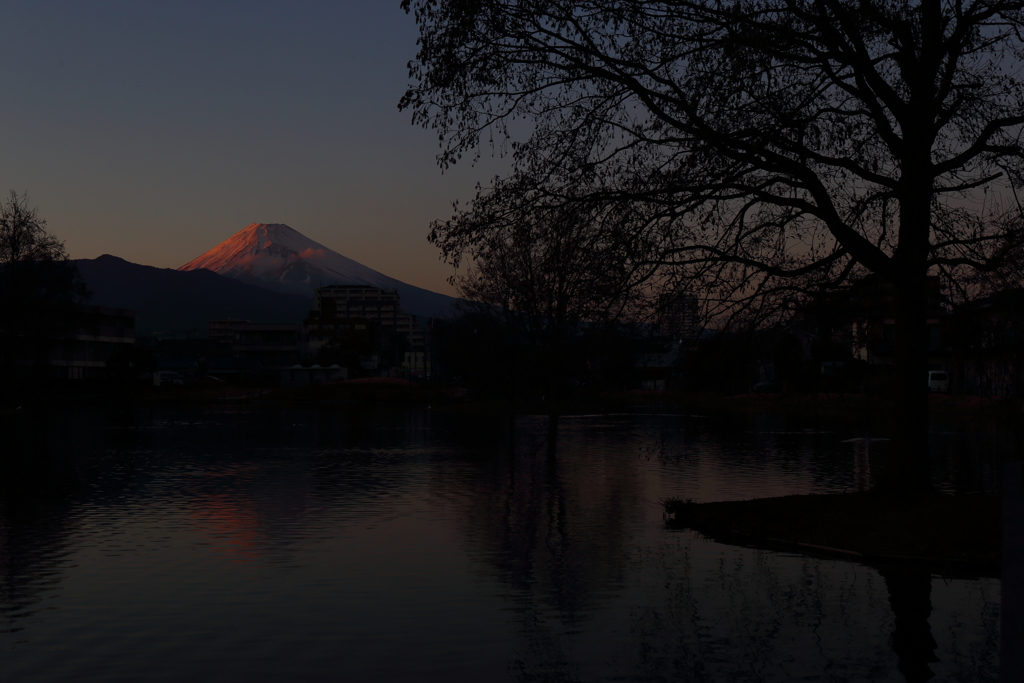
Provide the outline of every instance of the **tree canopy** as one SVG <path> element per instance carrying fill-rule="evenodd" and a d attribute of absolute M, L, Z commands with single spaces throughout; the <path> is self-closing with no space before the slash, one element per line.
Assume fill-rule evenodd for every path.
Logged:
<path fill-rule="evenodd" d="M 618 211 L 629 207 L 545 204 L 542 200 L 523 208 L 518 194 L 502 192 L 479 198 L 471 214 L 454 223 L 436 224 L 429 239 L 438 243 L 447 258 L 456 263 L 468 261 L 472 266 L 451 279 L 462 299 L 462 312 L 472 311 L 474 321 L 489 316 L 502 319 L 494 321 L 506 330 L 505 346 L 517 342 L 529 349 L 541 396 L 560 397 L 589 354 L 597 352 L 618 336 L 616 322 L 643 316 L 649 281 L 657 270 L 636 239 L 621 234 L 635 219 Z"/>
<path fill-rule="evenodd" d="M 571 328 L 581 323 L 615 321 L 625 312 L 636 313 L 639 302 L 635 292 L 646 284 L 655 272 L 650 248 L 622 231 L 637 221 L 635 216 L 623 216 L 619 207 L 602 205 L 568 205 L 558 202 L 546 203 L 541 196 L 524 206 L 522 194 L 501 191 L 478 198 L 473 211 L 457 221 L 434 224 L 429 240 L 438 244 L 444 257 L 457 265 L 467 260 L 474 266 L 452 280 L 463 298 L 518 315 L 527 330 L 538 334 L 550 328 Z M 534 191 L 526 186 L 525 193 Z"/>
<path fill-rule="evenodd" d="M 523 207 L 561 202 L 567 206 L 633 205 L 644 219 L 620 234 L 637 239 L 672 279 L 728 307 L 826 289 L 872 271 L 892 283 L 896 301 L 896 351 L 903 422 L 915 425 L 917 443 L 926 440 L 927 275 L 939 273 L 958 283 L 1021 261 L 1022 237 L 1019 193 L 1024 176 L 1023 2 L 990 0 L 404 0 L 420 26 L 419 53 L 409 66 L 411 85 L 399 105 L 440 136 L 442 168 L 490 146 L 513 153 L 513 175 L 497 180 L 434 235 L 441 248 L 459 246 L 459 227 L 474 224 L 478 207 L 500 194 Z"/>
<path fill-rule="evenodd" d="M 27 195 L 19 195 L 12 190 L 8 199 L 0 204 L 0 368 L 10 378 L 14 365 L 22 370 L 39 371 L 47 362 L 49 347 L 58 336 L 72 331 L 77 312 L 76 305 L 88 301 L 89 293 L 74 264 L 68 258 L 63 243 L 46 230 L 46 223 L 28 203 Z"/>
<path fill-rule="evenodd" d="M 763 294 L 775 288 L 838 281 L 859 267 L 891 278 L 922 277 L 928 269 L 992 269 L 1021 247 L 1016 192 L 1022 180 L 1024 94 L 1019 77 L 1021 2 L 871 2 L 758 0 L 725 2 L 405 0 L 421 27 L 419 55 L 409 66 L 413 84 L 401 102 L 418 123 L 435 128 L 442 142 L 441 165 L 480 151 L 481 143 L 512 144 L 516 171 L 484 194 L 515 188 L 524 201 L 641 202 L 661 209 L 650 213 L 647 227 L 664 236 L 661 262 L 737 292 Z M 523 182 L 534 184 L 534 197 L 522 192 Z"/>

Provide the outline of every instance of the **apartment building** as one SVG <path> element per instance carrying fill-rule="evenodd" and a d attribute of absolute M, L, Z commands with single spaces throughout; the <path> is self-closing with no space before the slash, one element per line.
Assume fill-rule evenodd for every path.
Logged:
<path fill-rule="evenodd" d="M 83 379 L 107 376 L 107 361 L 116 354 L 129 351 L 135 346 L 135 312 L 128 309 L 118 309 L 100 306 L 81 305 L 77 307 L 76 323 L 73 332 L 50 340 L 49 365 L 53 376 L 70 379 Z"/>
<path fill-rule="evenodd" d="M 314 357 L 333 348 L 359 356 L 361 369 L 371 373 L 390 372 L 399 369 L 412 376 L 427 377 L 430 371 L 430 362 L 427 347 L 427 330 L 417 322 L 415 317 L 402 311 L 397 291 L 362 285 L 332 285 L 316 289 L 314 293 L 314 309 L 304 323 L 309 357 Z"/>

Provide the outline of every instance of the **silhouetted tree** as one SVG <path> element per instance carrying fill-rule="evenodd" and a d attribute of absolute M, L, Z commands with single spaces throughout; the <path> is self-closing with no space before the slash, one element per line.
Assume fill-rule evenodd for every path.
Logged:
<path fill-rule="evenodd" d="M 477 196 L 514 192 L 526 203 L 559 201 L 579 207 L 631 202 L 648 213 L 636 237 L 662 247 L 656 261 L 727 308 L 824 288 L 870 271 L 892 282 L 896 298 L 898 387 L 898 486 L 927 486 L 926 275 L 939 270 L 954 278 L 996 269 L 1021 255 L 1022 233 L 1014 192 L 1024 178 L 1024 88 L 1016 66 L 1022 58 L 1022 3 L 991 0 L 691 0 L 654 2 L 647 0 L 404 0 L 420 26 L 419 53 L 409 67 L 412 84 L 399 106 L 412 110 L 414 122 L 436 129 L 441 141 L 440 165 L 447 166 L 491 140 L 504 150 L 517 132 L 529 135 L 511 146 L 516 170 Z"/>
<path fill-rule="evenodd" d="M 635 313 L 642 303 L 642 288 L 655 270 L 647 254 L 638 254 L 636 240 L 623 238 L 619 233 L 630 220 L 609 209 L 585 213 L 582 207 L 569 207 L 556 203 L 547 207 L 541 202 L 523 208 L 511 194 L 501 193 L 479 199 L 471 212 L 454 221 L 434 223 L 429 239 L 440 247 L 444 257 L 456 267 L 466 267 L 450 279 L 462 298 L 476 307 L 477 315 L 490 313 L 502 316 L 504 325 L 522 335 L 521 341 L 530 347 L 543 394 L 553 396 L 561 393 L 574 365 L 583 362 L 583 343 L 598 338 L 604 326 L 617 321 L 628 312 Z"/>
<path fill-rule="evenodd" d="M 469 389 L 475 397 L 518 396 L 529 383 L 529 373 L 524 371 L 512 372 L 512 365 L 521 366 L 523 351 L 521 340 L 515 331 L 510 331 L 499 316 L 492 311 L 477 307 L 471 307 L 452 317 L 435 320 L 432 331 L 433 360 L 441 381 Z"/>
<path fill-rule="evenodd" d="M 45 220 L 38 217 L 36 208 L 29 208 L 27 195 L 19 195 L 12 190 L 7 200 L 0 205 L 0 371 L 5 377 L 8 388 L 16 384 L 10 380 L 38 374 L 47 364 L 50 346 L 59 336 L 73 331 L 77 304 L 87 301 L 89 294 L 73 263 L 69 261 L 62 242 L 47 232 Z"/>
<path fill-rule="evenodd" d="M 775 343 L 773 350 L 772 357 L 777 378 L 783 382 L 783 388 L 789 392 L 799 386 L 803 378 L 805 367 L 803 347 L 798 337 L 792 333 L 785 333 Z"/>

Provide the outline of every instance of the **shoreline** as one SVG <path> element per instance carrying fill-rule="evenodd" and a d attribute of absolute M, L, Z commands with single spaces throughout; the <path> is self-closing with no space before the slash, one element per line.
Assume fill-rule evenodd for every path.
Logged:
<path fill-rule="evenodd" d="M 681 393 L 634 391 L 579 394 L 561 400 L 481 398 L 468 398 L 449 388 L 425 384 L 400 385 L 343 383 L 279 388 L 226 384 L 222 386 L 211 385 L 157 388 L 127 385 L 123 386 L 97 385 L 56 389 L 52 387 L 21 400 L 6 399 L 0 406 L 0 413 L 11 413 L 20 406 L 85 402 L 94 403 L 195 404 L 258 403 L 309 404 L 323 403 L 428 405 L 437 410 L 480 413 L 550 415 L 596 414 L 618 412 L 647 412 L 652 409 L 683 414 L 774 414 L 787 416 L 886 420 L 891 413 L 891 401 L 884 397 L 861 394 L 741 394 Z M 929 412 L 932 417 L 994 420 L 1024 425 L 1024 399 L 1014 398 L 932 394 L 929 398 Z"/>
<path fill-rule="evenodd" d="M 681 500 L 665 500 L 666 526 L 671 529 L 691 529 L 716 542 L 840 558 L 872 565 L 909 565 L 927 568 L 935 574 L 1001 577 L 1002 531 L 1001 497 L 981 495 L 952 496 L 940 493 L 924 493 L 897 495 L 869 491 L 857 493 L 798 495 L 747 500 L 698 503 Z"/>

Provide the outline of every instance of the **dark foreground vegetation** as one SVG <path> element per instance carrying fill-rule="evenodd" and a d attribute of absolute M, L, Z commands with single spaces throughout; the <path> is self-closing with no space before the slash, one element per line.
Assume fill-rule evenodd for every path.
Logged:
<path fill-rule="evenodd" d="M 464 387 L 395 378 L 369 378 L 296 387 L 279 387 L 273 377 L 218 380 L 209 378 L 156 387 L 147 379 L 114 376 L 76 381 L 46 378 L 11 388 L 0 401 L 0 410 L 37 405 L 41 407 L 66 402 L 109 402 L 128 401 L 188 403 L 261 400 L 295 402 L 389 402 L 428 405 L 466 411 L 561 415 L 654 410 L 692 414 L 771 413 L 807 418 L 846 418 L 859 424 L 869 422 L 882 434 L 892 415 L 892 398 L 869 393 L 812 392 L 786 393 L 640 390 L 579 388 L 550 396 L 535 394 L 478 393 Z M 929 412 L 939 418 L 992 421 L 1007 426 L 1024 423 L 1024 399 L 1015 397 L 986 397 L 952 394 L 934 394 L 929 397 Z"/>
<path fill-rule="evenodd" d="M 951 496 L 935 492 L 892 495 L 877 490 L 859 493 L 791 496 L 755 500 L 701 503 L 673 500 L 665 503 L 669 527 L 694 529 L 717 541 L 838 556 L 878 564 L 908 564 L 921 566 L 945 575 L 962 573 L 999 576 L 1001 548 L 1001 501 L 998 497 L 977 495 Z"/>

